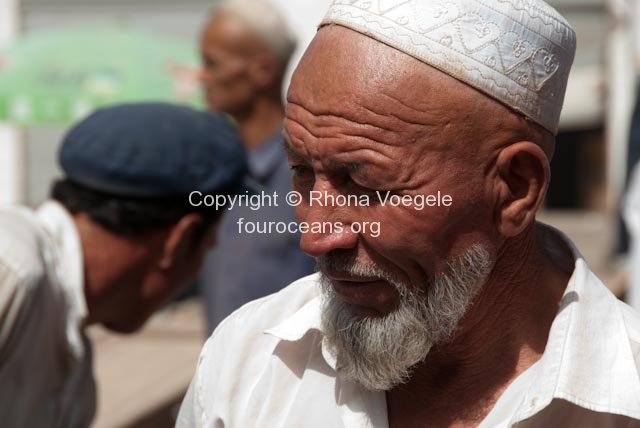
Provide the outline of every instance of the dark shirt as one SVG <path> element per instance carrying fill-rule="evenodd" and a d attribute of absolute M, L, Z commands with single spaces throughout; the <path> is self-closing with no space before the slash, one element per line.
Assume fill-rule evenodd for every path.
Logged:
<path fill-rule="evenodd" d="M 278 193 L 277 206 L 267 205 L 256 211 L 247 206 L 237 207 L 225 212 L 218 233 L 215 247 L 208 253 L 199 279 L 199 283 L 205 303 L 209 334 L 226 317 L 245 303 L 278 291 L 293 281 L 313 272 L 314 260 L 299 249 L 299 234 L 278 233 L 274 230 L 271 234 L 238 232 L 238 219 L 244 218 L 244 222 L 295 222 L 294 209 L 285 203 L 285 196 L 291 189 L 291 174 L 282 145 L 282 139 L 280 131 L 257 149 L 249 153 L 249 169 L 250 179 L 258 183 L 266 194 Z"/>

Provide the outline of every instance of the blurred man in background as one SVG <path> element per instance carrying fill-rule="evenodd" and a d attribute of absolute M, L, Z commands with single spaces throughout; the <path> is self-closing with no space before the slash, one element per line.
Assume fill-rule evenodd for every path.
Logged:
<path fill-rule="evenodd" d="M 131 332 L 137 329 L 158 309 L 195 277 L 208 247 L 212 244 L 221 211 L 190 204 L 189 196 L 194 190 L 209 194 L 226 195 L 236 192 L 246 171 L 246 155 L 232 124 L 224 117 L 164 104 L 141 104 L 108 108 L 95 113 L 72 129 L 62 143 L 59 161 L 66 177 L 54 184 L 50 200 L 34 211 L 19 206 L 0 209 L 0 384 L 0 425 L 13 428 L 53 427 L 72 428 L 89 426 L 95 411 L 95 387 L 93 379 L 91 348 L 84 330 L 88 325 L 99 324 L 118 332 Z"/>
<path fill-rule="evenodd" d="M 237 122 L 239 132 L 248 151 L 250 178 L 258 183 L 266 193 L 278 192 L 281 201 L 280 206 L 265 206 L 256 211 L 246 207 L 237 207 L 224 218 L 218 237 L 220 245 L 208 254 L 199 282 L 205 299 L 209 332 L 225 317 L 246 302 L 279 290 L 293 280 L 312 272 L 314 261 L 299 250 L 299 236 L 294 234 L 245 234 L 238 232 L 238 219 L 267 221 L 290 222 L 295 220 L 294 210 L 284 203 L 284 196 L 291 188 L 290 173 L 282 146 L 281 127 L 284 115 L 281 91 L 287 66 L 296 45 L 295 38 L 280 13 L 267 0 L 226 0 L 214 11 L 204 28 L 201 40 L 203 67 L 202 78 L 209 110 L 230 114 Z"/>

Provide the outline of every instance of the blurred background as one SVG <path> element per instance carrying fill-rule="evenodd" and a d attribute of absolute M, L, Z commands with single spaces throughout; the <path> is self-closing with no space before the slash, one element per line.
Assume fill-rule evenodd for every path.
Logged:
<path fill-rule="evenodd" d="M 97 106 L 116 102 L 161 99 L 203 106 L 196 77 L 199 65 L 198 42 L 202 26 L 216 0 L 0 0 L 0 203 L 23 203 L 34 207 L 46 199 L 53 179 L 59 176 L 56 158 L 57 146 L 68 126 Z M 552 169 L 553 177 L 541 219 L 559 228 L 572 238 L 600 278 L 619 296 L 624 297 L 627 284 L 626 241 L 619 212 L 630 170 L 628 152 L 632 116 L 636 101 L 636 77 L 640 69 L 640 0 L 553 0 L 548 3 L 557 8 L 575 28 L 578 38 L 578 51 L 569 82 Z M 96 427 L 172 427 L 176 408 L 191 378 L 204 337 L 204 323 L 197 298 L 175 304 L 152 319 L 142 332 L 128 338 L 112 335 L 98 328 L 92 330 L 99 398 Z M 274 0 L 299 36 L 299 49 L 290 68 L 294 68 L 330 1 Z"/>

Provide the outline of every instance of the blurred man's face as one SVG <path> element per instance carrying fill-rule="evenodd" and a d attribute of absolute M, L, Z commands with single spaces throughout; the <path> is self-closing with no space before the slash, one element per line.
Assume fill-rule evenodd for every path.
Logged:
<path fill-rule="evenodd" d="M 321 29 L 295 73 L 289 92 L 285 126 L 290 163 L 294 172 L 293 187 L 304 196 L 312 191 L 336 197 L 340 195 L 369 195 L 371 206 L 319 204 L 307 199 L 296 209 L 299 221 L 309 223 L 341 223 L 348 227 L 338 230 L 302 234 L 301 249 L 316 257 L 325 280 L 324 329 L 338 353 L 338 361 L 343 373 L 371 389 L 389 389 L 406 378 L 408 368 L 421 360 L 435 343 L 450 336 L 489 274 L 495 233 L 484 174 L 488 157 L 477 148 L 482 145 L 461 144 L 472 139 L 476 118 L 466 96 L 477 94 L 462 84 L 374 40 L 337 26 Z M 428 207 L 381 205 L 377 193 L 404 196 L 435 195 L 439 192 L 452 198 L 452 206 Z M 357 223 L 359 229 L 377 221 L 380 225 L 379 234 L 352 231 L 349 226 Z"/>
<path fill-rule="evenodd" d="M 205 27 L 201 38 L 202 80 L 208 107 L 211 111 L 227 113 L 237 117 L 242 116 L 251 105 L 251 100 L 255 93 L 250 71 L 252 58 L 259 46 L 259 42 L 252 35 L 248 33 L 243 23 L 237 18 L 221 10 L 213 15 Z"/>
<path fill-rule="evenodd" d="M 147 237 L 140 244 L 149 250 L 148 256 L 136 263 L 126 272 L 122 272 L 122 281 L 114 292 L 119 294 L 117 301 L 119 303 L 113 307 L 111 322 L 105 323 L 105 327 L 121 333 L 130 333 L 137 330 L 159 309 L 168 303 L 189 286 L 195 279 L 202 265 L 206 252 L 214 243 L 217 224 L 210 226 L 205 233 L 192 234 L 176 232 L 176 227 L 168 234 Z M 178 237 L 178 249 L 170 259 L 165 263 L 167 243 L 171 238 L 171 233 Z M 119 254 L 114 254 L 114 258 L 123 257 Z"/>

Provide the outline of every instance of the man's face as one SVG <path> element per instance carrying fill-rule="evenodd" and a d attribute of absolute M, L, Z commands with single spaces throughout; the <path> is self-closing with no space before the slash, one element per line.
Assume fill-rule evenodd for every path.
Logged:
<path fill-rule="evenodd" d="M 324 322 L 339 322 L 335 311 L 348 312 L 345 327 L 364 320 L 386 319 L 398 314 L 406 298 L 425 301 L 432 306 L 450 312 L 451 306 L 465 306 L 450 317 L 448 331 L 456 325 L 489 273 L 494 239 L 493 214 L 485 173 L 493 152 L 480 150 L 481 141 L 471 145 L 478 120 L 473 114 L 475 106 L 464 105 L 467 96 L 478 95 L 462 84 L 378 42 L 340 27 L 329 27 L 321 30 L 307 52 L 295 74 L 289 91 L 285 125 L 285 135 L 293 177 L 293 189 L 307 196 L 312 191 L 331 196 L 346 195 L 369 196 L 370 206 L 318 204 L 307 197 L 297 208 L 298 221 L 308 223 L 339 222 L 346 226 L 340 231 L 303 234 L 301 244 L 303 250 L 315 257 L 330 289 L 324 296 L 334 303 L 325 304 Z M 418 196 L 435 194 L 451 196 L 451 206 L 419 208 L 416 204 L 384 205 L 379 195 Z M 349 225 L 376 223 L 380 224 L 379 233 L 353 232 Z M 452 333 L 443 330 L 430 339 L 437 340 Z M 381 381 L 371 389 L 384 389 L 391 386 Z M 433 343 L 427 343 L 419 352 L 426 353 Z M 471 257 L 473 266 L 463 262 Z M 435 292 L 436 284 L 446 284 Z M 336 348 L 346 348 L 333 341 Z"/>
<path fill-rule="evenodd" d="M 256 48 L 255 38 L 248 34 L 244 26 L 236 17 L 221 11 L 213 15 L 205 27 L 201 38 L 202 80 L 208 107 L 211 111 L 227 113 L 236 116 L 242 115 L 249 107 L 251 99 L 254 95 L 253 83 L 250 77 L 250 66 L 252 54 Z"/>
<path fill-rule="evenodd" d="M 169 235 L 163 233 L 156 236 L 149 236 L 139 243 L 140 247 L 144 247 L 148 253 L 139 260 L 129 263 L 130 267 L 122 274 L 122 280 L 114 291 L 118 295 L 113 308 L 111 321 L 105 323 L 106 328 L 123 333 L 130 333 L 136 331 L 151 317 L 153 313 L 167 304 L 194 281 L 202 265 L 206 253 L 214 243 L 217 224 L 213 224 L 205 231 L 194 234 L 185 233 L 180 230 L 176 230 L 179 226 L 174 226 Z M 172 239 L 172 233 L 174 239 L 178 242 L 177 247 L 168 260 L 166 254 L 168 246 L 167 241 Z"/>

